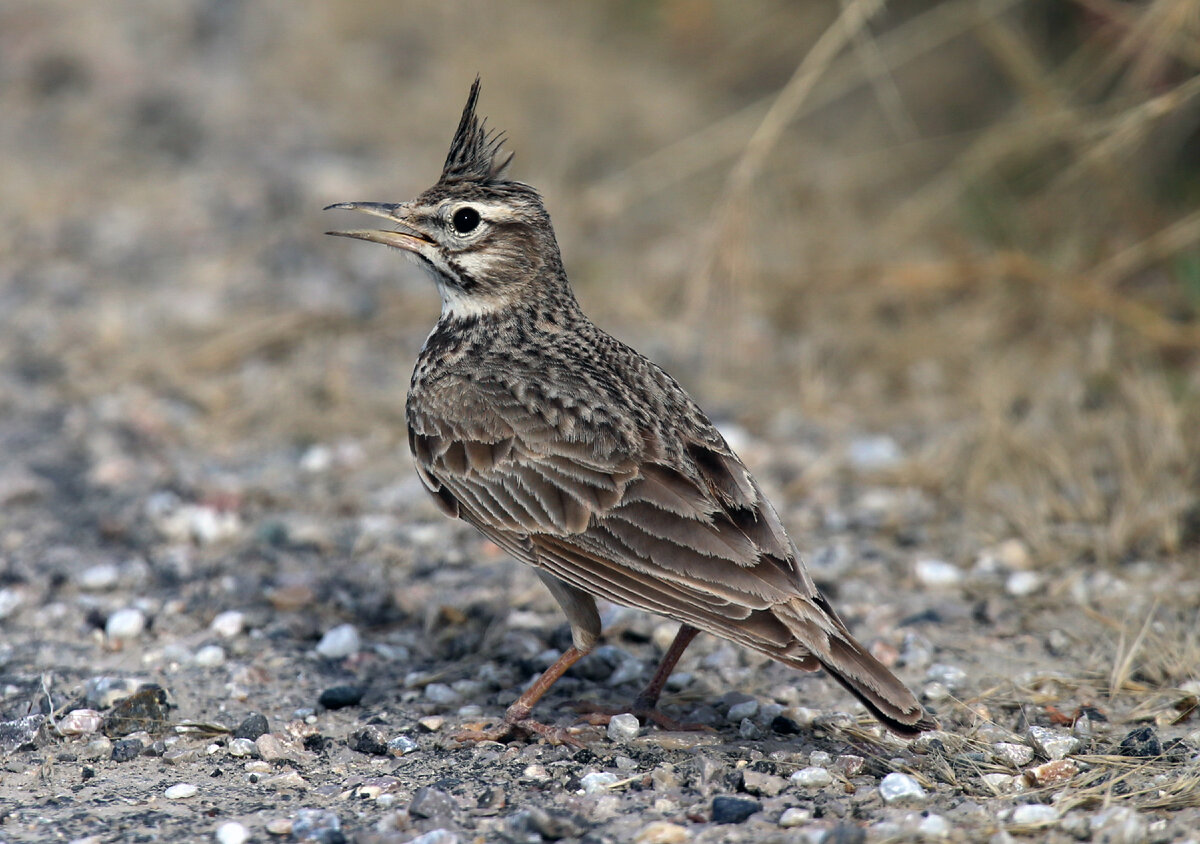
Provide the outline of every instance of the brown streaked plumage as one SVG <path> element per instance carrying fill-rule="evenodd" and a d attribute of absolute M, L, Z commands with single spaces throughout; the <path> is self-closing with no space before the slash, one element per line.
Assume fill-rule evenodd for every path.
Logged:
<path fill-rule="evenodd" d="M 419 475 L 438 505 L 450 516 L 466 520 L 519 560 L 534 567 L 570 620 L 574 645 L 508 710 L 505 728 L 473 737 L 497 737 L 517 725 L 558 739 L 563 735 L 527 719 L 534 703 L 567 668 L 593 647 L 601 631 L 595 597 L 676 619 L 682 624 L 675 644 L 637 704 L 651 710 L 673 665 L 698 629 L 731 640 L 799 669 L 825 668 L 891 730 L 907 736 L 936 726 L 906 687 L 859 644 L 816 588 L 770 502 L 702 410 L 672 378 L 645 357 L 599 329 L 583 314 L 568 284 L 549 217 L 536 190 L 506 178 L 501 135 L 488 131 L 474 113 L 480 84 L 475 80 L 439 182 L 408 204 L 348 203 L 330 206 L 384 216 L 396 229 L 330 232 L 400 248 L 432 275 L 442 297 L 442 315 L 424 345 L 411 380 L 407 406 L 409 440 Z"/>

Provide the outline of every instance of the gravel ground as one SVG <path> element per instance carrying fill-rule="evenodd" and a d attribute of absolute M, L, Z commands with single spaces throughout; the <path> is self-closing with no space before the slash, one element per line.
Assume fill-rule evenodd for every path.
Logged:
<path fill-rule="evenodd" d="M 673 235 L 704 220 L 689 204 L 712 199 L 694 184 L 606 217 L 606 197 L 582 189 L 615 161 L 633 160 L 786 80 L 798 52 L 754 55 L 755 73 L 717 69 L 681 44 L 697 36 L 679 11 L 661 56 L 642 32 L 621 30 L 620 48 L 594 34 L 616 26 L 597 11 L 560 19 L 535 2 L 464 20 L 442 4 L 422 4 L 420 27 L 395 20 L 391 4 L 263 5 L 10 3 L 0 13 L 0 183 L 5 184 L 0 256 L 0 841 L 642 842 L 1200 841 L 1200 733 L 1197 729 L 1200 575 L 1193 549 L 1097 560 L 1054 550 L 1085 545 L 1093 524 L 1072 524 L 1046 542 L 963 506 L 919 468 L 964 429 L 912 416 L 886 432 L 789 409 L 797 384 L 754 356 L 776 341 L 766 325 L 746 344 L 738 380 L 707 375 L 656 314 L 638 310 L 638 287 L 611 283 L 644 266 L 648 290 L 690 258 Z M 778 506 L 819 582 L 862 640 L 920 694 L 946 729 L 906 743 L 886 735 L 827 677 L 799 674 L 707 636 L 693 643 L 667 690 L 665 712 L 707 728 L 678 734 L 616 720 L 611 730 L 577 725 L 581 749 L 534 743 L 459 745 L 455 729 L 500 718 L 506 705 L 570 642 L 566 623 L 535 577 L 432 507 L 408 462 L 401 403 L 412 361 L 436 310 L 433 291 L 387 253 L 322 239 L 319 207 L 338 200 L 406 198 L 431 179 L 474 70 L 484 71 L 486 111 L 517 118 L 519 176 L 543 182 L 584 301 L 678 373 L 715 415 Z M 608 606 L 603 645 L 556 684 L 535 714 L 556 724 L 578 724 L 581 710 L 627 706 L 671 640 L 673 624 Z M 749 27 L 707 47 L 743 62 L 761 31 Z M 836 113 L 822 131 L 859 125 Z M 547 63 L 562 71 L 548 95 Z"/>

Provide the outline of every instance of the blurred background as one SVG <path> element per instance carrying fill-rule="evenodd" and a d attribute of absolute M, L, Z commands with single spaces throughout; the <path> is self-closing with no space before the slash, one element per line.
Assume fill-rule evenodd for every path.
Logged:
<path fill-rule="evenodd" d="M 429 282 L 393 252 L 323 237 L 348 219 L 319 209 L 340 200 L 406 201 L 435 180 L 472 78 L 483 77 L 481 109 L 517 154 L 510 173 L 544 192 L 578 296 L 595 321 L 664 364 L 731 430 L 767 445 L 751 462 L 770 463 L 772 445 L 804 441 L 812 458 L 779 482 L 800 499 L 850 467 L 933 503 L 946 555 L 1016 536 L 1047 571 L 1076 564 L 1198 558 L 1200 517 L 1200 4 L 1194 0 L 935 0 L 726 3 L 713 0 L 290 3 L 9 0 L 0 5 L 0 413 L 0 437 L 10 455 L 38 455 L 34 471 L 0 471 L 0 499 L 16 501 L 49 480 L 63 508 L 137 486 L 220 489 L 222 473 L 254 476 L 269 498 L 271 456 L 310 454 L 316 442 L 383 475 L 409 472 L 402 408 L 412 362 L 439 309 Z"/>

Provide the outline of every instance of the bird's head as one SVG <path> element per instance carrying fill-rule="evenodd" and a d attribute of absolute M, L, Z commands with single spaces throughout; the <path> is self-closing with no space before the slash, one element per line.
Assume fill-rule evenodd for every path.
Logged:
<path fill-rule="evenodd" d="M 368 229 L 326 232 L 333 235 L 370 241 L 401 249 L 433 277 L 441 294 L 444 317 L 471 317 L 499 310 L 529 297 L 568 293 L 551 222 L 538 192 L 530 186 L 504 177 L 512 156 L 502 150 L 504 135 L 488 128 L 475 112 L 480 87 L 478 77 L 472 86 L 438 182 L 410 202 L 395 204 L 367 202 L 337 203 L 325 209 L 357 210 L 389 220 L 394 227 L 384 230 Z"/>

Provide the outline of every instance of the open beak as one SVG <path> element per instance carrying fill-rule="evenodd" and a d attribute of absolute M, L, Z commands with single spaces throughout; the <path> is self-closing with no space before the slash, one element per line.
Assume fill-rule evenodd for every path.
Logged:
<path fill-rule="evenodd" d="M 410 223 L 404 205 L 366 202 L 348 202 L 329 205 L 323 210 L 357 210 L 392 221 L 405 230 L 370 230 L 326 231 L 328 235 L 359 239 L 394 247 L 411 252 L 420 252 L 423 246 L 433 243 L 433 239 L 424 234 Z"/>

